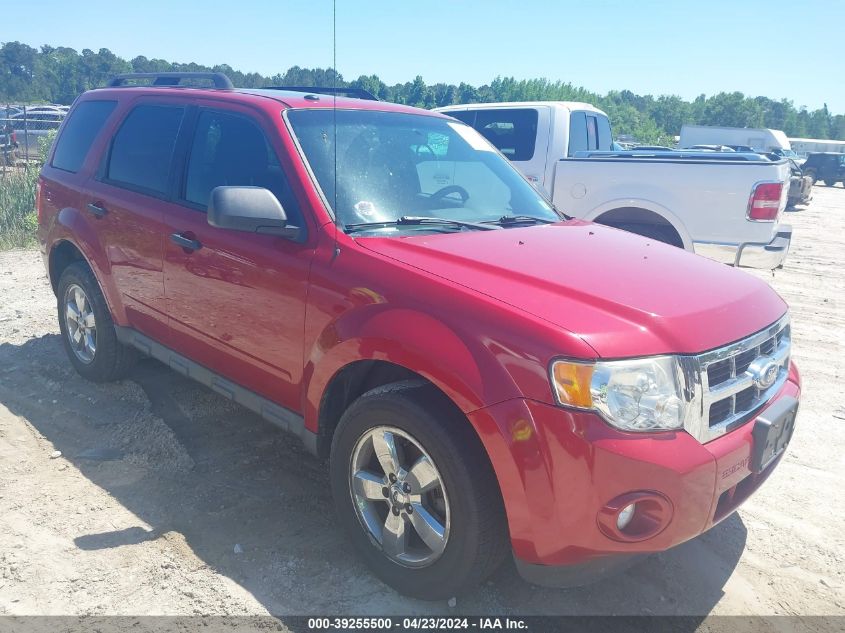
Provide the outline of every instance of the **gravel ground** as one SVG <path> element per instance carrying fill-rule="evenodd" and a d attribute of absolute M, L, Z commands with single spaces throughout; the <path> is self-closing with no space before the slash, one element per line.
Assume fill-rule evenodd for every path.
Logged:
<path fill-rule="evenodd" d="M 774 275 L 758 272 L 791 304 L 795 357 L 803 373 L 804 397 L 794 439 L 782 464 L 760 491 L 729 519 L 697 539 L 651 558 L 620 576 L 586 588 L 553 591 L 524 583 L 509 564 L 479 590 L 458 600 L 457 607 L 405 599 L 373 578 L 356 558 L 333 520 L 326 465 L 261 419 L 150 360 L 142 362 L 129 381 L 108 385 L 89 384 L 72 372 L 58 337 L 55 304 L 37 251 L 0 252 L 0 518 L 0 614 L 171 614 L 508 614 L 845 615 L 845 421 L 843 382 L 845 342 L 845 189 L 820 186 L 811 205 L 786 215 L 796 230 L 787 266 Z"/>

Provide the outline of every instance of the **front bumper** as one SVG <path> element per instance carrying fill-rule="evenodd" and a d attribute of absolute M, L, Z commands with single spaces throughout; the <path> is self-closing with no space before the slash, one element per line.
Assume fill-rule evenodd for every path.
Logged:
<path fill-rule="evenodd" d="M 683 431 L 642 435 L 614 430 L 593 413 L 569 410 L 528 400 L 511 400 L 469 414 L 491 457 L 506 506 L 514 556 L 519 570 L 525 578 L 535 583 L 568 586 L 586 584 L 628 566 L 645 554 L 663 551 L 699 535 L 727 517 L 765 481 L 781 460 L 781 456 L 757 475 L 750 468 L 755 417 L 737 429 L 703 445 Z M 655 494 L 668 500 L 669 520 L 659 531 L 643 539 L 626 541 L 611 537 L 601 525 L 600 515 L 610 501 L 633 492 Z M 781 398 L 800 398 L 798 371 L 792 366 L 789 379 L 759 415 Z"/>
<path fill-rule="evenodd" d="M 695 253 L 729 265 L 769 270 L 782 267 L 789 251 L 792 235 L 792 226 L 781 224 L 774 238 L 768 243 L 758 243 L 750 242 L 737 244 L 716 242 L 694 242 L 693 245 Z"/>

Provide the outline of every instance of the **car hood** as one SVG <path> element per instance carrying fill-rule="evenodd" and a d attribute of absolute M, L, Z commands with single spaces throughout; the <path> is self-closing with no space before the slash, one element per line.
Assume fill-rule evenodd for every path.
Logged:
<path fill-rule="evenodd" d="M 673 353 L 697 353 L 738 340 L 773 323 L 785 313 L 787 305 L 766 283 L 746 273 L 656 241 L 608 227 L 577 220 L 550 225 L 397 238 L 370 237 L 357 239 L 365 248 L 489 296 L 579 336 L 603 358 Z"/>

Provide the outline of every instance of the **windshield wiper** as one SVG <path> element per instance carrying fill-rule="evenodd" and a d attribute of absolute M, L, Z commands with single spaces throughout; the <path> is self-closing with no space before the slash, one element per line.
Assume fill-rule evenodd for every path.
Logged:
<path fill-rule="evenodd" d="M 505 215 L 496 220 L 485 222 L 487 223 L 502 226 L 509 226 L 521 224 L 550 224 L 556 221 L 528 215 Z"/>
<path fill-rule="evenodd" d="M 417 216 L 403 216 L 396 220 L 366 223 L 358 223 L 345 225 L 346 231 L 355 231 L 381 227 L 398 226 L 439 225 L 454 226 L 464 228 L 469 228 L 479 230 L 496 230 L 502 227 L 466 221 L 435 217 Z"/>

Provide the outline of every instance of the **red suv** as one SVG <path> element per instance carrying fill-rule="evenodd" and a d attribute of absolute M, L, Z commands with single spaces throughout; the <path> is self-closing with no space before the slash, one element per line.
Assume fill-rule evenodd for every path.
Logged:
<path fill-rule="evenodd" d="M 451 596 L 483 580 L 511 552 L 522 575 L 536 583 L 581 585 L 646 553 L 661 551 L 701 534 L 735 510 L 775 469 L 792 434 L 800 390 L 799 374 L 791 361 L 787 306 L 768 285 L 740 271 L 630 233 L 567 218 L 556 210 L 478 132 L 448 116 L 373 100 L 277 89 L 235 90 L 224 76 L 210 75 L 214 88 L 184 87 L 182 75 L 124 77 L 77 99 L 39 179 L 39 239 L 58 304 L 59 323 L 70 361 L 83 377 L 101 382 L 125 377 L 137 352 L 151 356 L 300 437 L 313 453 L 328 460 L 339 521 L 375 574 L 402 593 L 431 599 Z"/>

